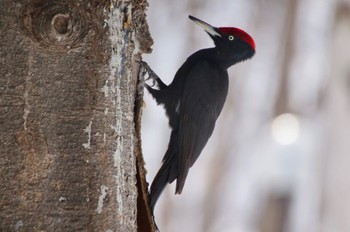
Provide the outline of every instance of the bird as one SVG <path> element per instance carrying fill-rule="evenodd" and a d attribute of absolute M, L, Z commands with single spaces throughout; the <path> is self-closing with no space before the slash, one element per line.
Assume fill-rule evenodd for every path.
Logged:
<path fill-rule="evenodd" d="M 145 87 L 158 104 L 164 107 L 168 118 L 171 131 L 168 147 L 162 161 L 162 164 L 151 185 L 149 195 L 149 202 L 152 213 L 153 213 L 157 201 L 166 186 L 176 180 L 176 189 L 175 194 L 181 194 L 189 171 L 199 156 L 213 132 L 217 118 L 218 118 L 223 107 L 228 93 L 229 78 L 227 69 L 233 65 L 251 58 L 254 56 L 256 48 L 255 41 L 248 33 L 241 29 L 233 27 L 214 27 L 207 23 L 193 16 L 188 16 L 194 23 L 203 28 L 213 41 L 215 46 L 210 48 L 202 49 L 189 56 L 176 73 L 172 82 L 167 86 L 161 79 L 149 66 L 146 62 L 142 61 L 141 65 L 148 74 L 148 79 L 153 79 L 153 84 L 151 85 L 145 83 Z"/>

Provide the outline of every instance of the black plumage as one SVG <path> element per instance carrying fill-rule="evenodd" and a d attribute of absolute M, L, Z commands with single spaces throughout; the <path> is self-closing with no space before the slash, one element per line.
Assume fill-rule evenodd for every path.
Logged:
<path fill-rule="evenodd" d="M 190 19 L 203 28 L 208 33 L 215 43 L 215 47 L 200 50 L 191 55 L 179 69 L 170 85 L 164 84 L 158 76 L 150 69 L 146 63 L 142 63 L 148 72 L 150 77 L 157 83 L 158 89 L 152 87 L 146 84 L 146 88 L 159 104 L 164 106 L 167 115 L 169 119 L 169 124 L 172 130 L 169 143 L 168 148 L 164 156 L 162 165 L 153 182 L 150 189 L 150 205 L 153 212 L 157 200 L 164 189 L 167 183 L 172 183 L 176 178 L 176 193 L 179 194 L 182 192 L 189 169 L 197 159 L 213 132 L 216 121 L 223 107 L 228 91 L 228 76 L 227 69 L 231 66 L 241 61 L 251 58 L 255 52 L 255 44 L 253 39 L 247 33 L 240 29 L 231 27 L 224 27 L 216 28 L 190 15 Z"/>

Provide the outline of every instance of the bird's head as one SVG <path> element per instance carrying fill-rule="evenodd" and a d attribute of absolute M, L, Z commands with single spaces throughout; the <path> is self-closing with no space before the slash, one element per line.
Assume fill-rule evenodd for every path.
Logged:
<path fill-rule="evenodd" d="M 247 33 L 241 29 L 233 27 L 214 27 L 203 21 L 199 19 L 192 16 L 189 16 L 190 19 L 194 21 L 194 22 L 205 30 L 213 40 L 217 49 L 222 59 L 226 59 L 230 60 L 232 64 L 251 58 L 255 53 L 256 46 L 254 41 L 252 37 Z"/>

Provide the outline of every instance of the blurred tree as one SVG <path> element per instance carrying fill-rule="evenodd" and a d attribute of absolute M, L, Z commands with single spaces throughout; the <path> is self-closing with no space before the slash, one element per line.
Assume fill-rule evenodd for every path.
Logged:
<path fill-rule="evenodd" d="M 339 0 L 335 2 L 332 27 L 332 41 L 330 63 L 330 75 L 328 80 L 324 102 L 325 102 L 324 112 L 326 119 L 328 129 L 325 142 L 323 147 L 326 152 L 324 163 L 323 182 L 322 210 L 320 213 L 320 231 L 325 232 L 337 231 L 342 232 L 350 231 L 350 223 L 349 219 L 350 201 L 349 197 L 350 191 L 350 183 L 348 178 L 350 174 L 350 170 L 349 166 L 350 162 L 350 142 L 349 144 L 350 133 L 350 49 L 348 45 L 350 38 L 350 1 L 345 1 Z"/>

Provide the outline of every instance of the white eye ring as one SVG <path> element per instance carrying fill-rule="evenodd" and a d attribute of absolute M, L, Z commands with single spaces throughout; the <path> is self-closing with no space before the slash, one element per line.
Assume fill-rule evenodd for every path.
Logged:
<path fill-rule="evenodd" d="M 234 36 L 233 35 L 229 35 L 228 39 L 231 41 L 235 40 L 234 39 Z"/>

